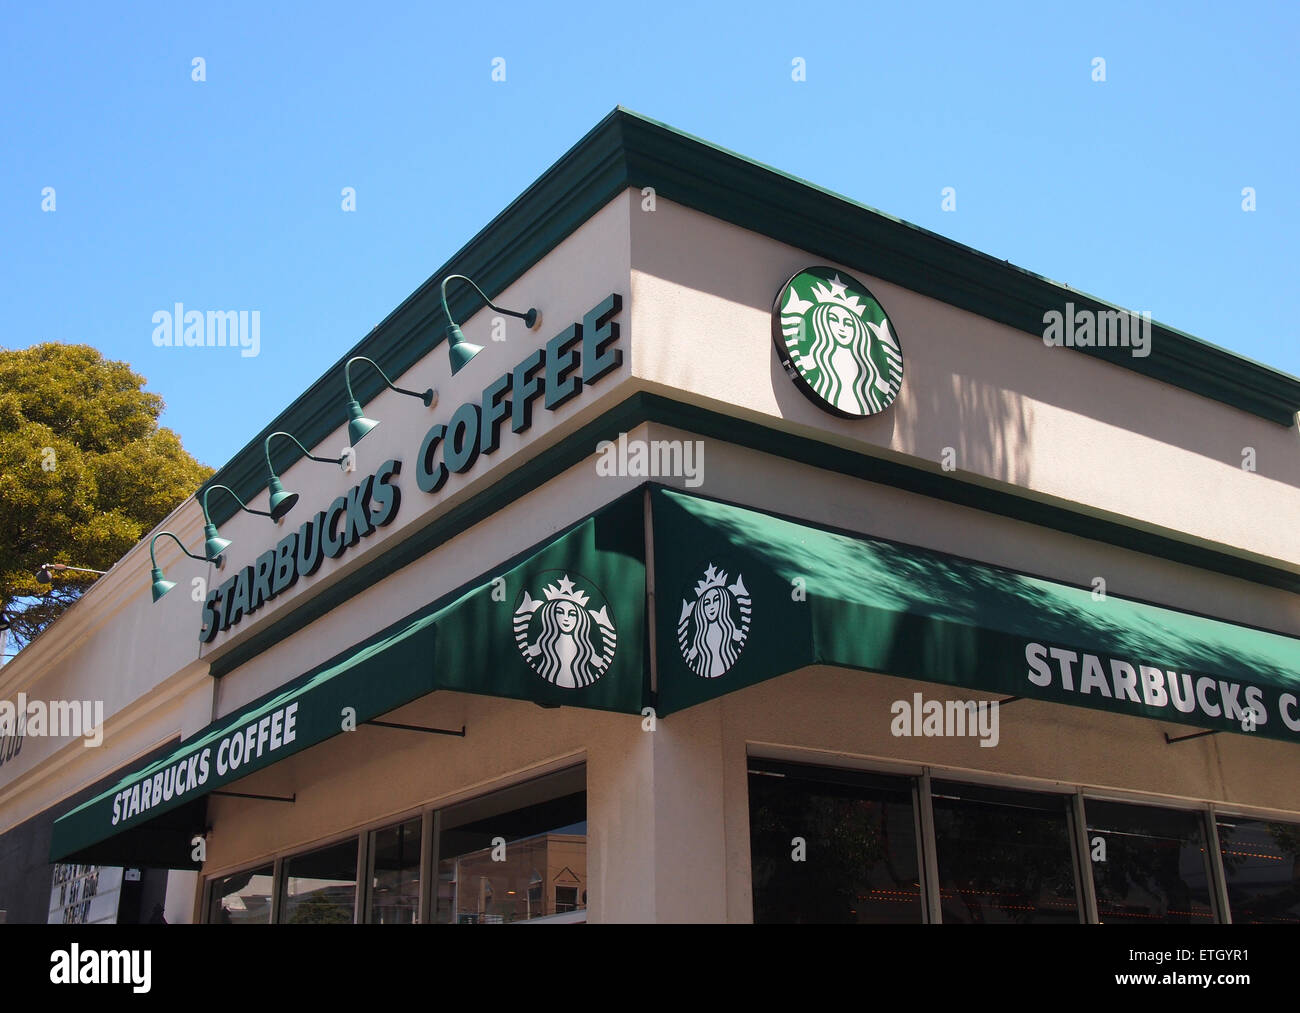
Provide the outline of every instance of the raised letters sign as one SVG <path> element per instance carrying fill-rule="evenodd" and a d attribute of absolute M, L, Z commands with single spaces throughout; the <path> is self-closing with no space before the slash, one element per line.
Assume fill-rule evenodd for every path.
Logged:
<path fill-rule="evenodd" d="M 452 473 L 468 472 L 481 454 L 490 455 L 500 447 L 500 428 L 509 418 L 511 431 L 520 434 L 531 427 L 533 403 L 540 398 L 546 411 L 558 409 L 622 364 L 623 351 L 615 346 L 621 333 L 615 318 L 622 310 L 622 297 L 614 292 L 585 314 L 582 322 L 572 324 L 484 388 L 479 399 L 461 404 L 448 421 L 430 427 L 418 449 L 416 473 L 417 486 L 427 494 L 439 491 Z M 207 643 L 295 585 L 298 579 L 315 573 L 325 558 L 335 558 L 394 519 L 402 499 L 395 479 L 401 472 L 402 462 L 393 458 L 353 487 L 209 593 L 203 603 L 200 642 Z"/>

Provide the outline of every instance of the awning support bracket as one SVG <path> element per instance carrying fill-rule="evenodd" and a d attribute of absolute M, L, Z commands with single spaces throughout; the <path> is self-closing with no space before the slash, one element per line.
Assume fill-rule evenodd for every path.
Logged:
<path fill-rule="evenodd" d="M 467 734 L 465 724 L 458 730 L 434 728 L 407 724 L 388 722 L 371 719 L 363 723 L 381 727 L 392 728 L 433 734 L 463 737 Z"/>
<path fill-rule="evenodd" d="M 1163 734 L 1168 745 L 1201 737 L 1218 734 L 1218 729 L 1206 730 L 1177 737 L 1171 738 L 1167 732 Z"/>
<path fill-rule="evenodd" d="M 289 797 L 245 793 L 219 790 L 214 790 L 208 793 L 214 796 L 219 796 L 280 802 L 292 804 L 296 802 L 296 793 Z"/>

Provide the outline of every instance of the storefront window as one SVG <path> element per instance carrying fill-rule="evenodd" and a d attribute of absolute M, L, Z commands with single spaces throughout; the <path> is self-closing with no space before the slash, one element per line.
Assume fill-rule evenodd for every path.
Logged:
<path fill-rule="evenodd" d="M 578 913 L 587 907 L 586 824 L 585 771 L 578 769 L 534 781 L 442 811 L 435 920 L 445 924 L 487 924 L 515 922 Z"/>
<path fill-rule="evenodd" d="M 284 906 L 279 920 L 284 923 L 350 923 L 354 921 L 358 842 L 355 838 L 345 842 L 284 860 Z"/>
<path fill-rule="evenodd" d="M 1215 920 L 1210 897 L 1210 875 L 1202 813 L 1090 800 L 1086 801 L 1089 847 L 1101 923 L 1203 923 Z"/>
<path fill-rule="evenodd" d="M 942 920 L 946 923 L 1076 923 L 1080 920 L 1067 798 L 934 781 L 932 792 Z"/>
<path fill-rule="evenodd" d="M 372 832 L 370 844 L 371 864 L 371 887 L 367 922 L 374 924 L 415 924 L 419 909 L 421 820 L 417 818 L 395 826 Z"/>
<path fill-rule="evenodd" d="M 1300 924 L 1300 824 L 1276 823 L 1222 816 L 1216 821 L 1233 923 L 1281 923 Z"/>
<path fill-rule="evenodd" d="M 269 924 L 271 920 L 271 900 L 273 893 L 273 866 L 266 866 L 211 881 L 208 922 L 218 924 Z"/>
<path fill-rule="evenodd" d="M 874 923 L 914 923 L 923 920 L 912 788 L 908 779 L 752 761 L 749 775 L 751 851 L 755 922 Z"/>

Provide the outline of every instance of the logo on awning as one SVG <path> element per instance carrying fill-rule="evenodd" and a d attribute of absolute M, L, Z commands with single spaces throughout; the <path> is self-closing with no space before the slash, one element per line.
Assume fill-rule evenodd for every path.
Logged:
<path fill-rule="evenodd" d="M 617 645 L 617 634 L 604 594 L 592 583 L 581 575 L 552 571 L 533 580 L 537 598 L 525 587 L 513 616 L 515 640 L 524 661 L 545 680 L 563 688 L 582 688 L 595 682 L 610 668 Z"/>
<path fill-rule="evenodd" d="M 737 572 L 735 581 L 728 585 L 728 573 L 709 563 L 703 577 L 694 587 L 694 600 L 684 599 L 678 625 L 678 642 L 684 661 L 698 675 L 705 678 L 716 678 L 723 675 L 736 664 L 749 634 L 752 612 L 751 597 L 743 582 L 743 576 Z"/>

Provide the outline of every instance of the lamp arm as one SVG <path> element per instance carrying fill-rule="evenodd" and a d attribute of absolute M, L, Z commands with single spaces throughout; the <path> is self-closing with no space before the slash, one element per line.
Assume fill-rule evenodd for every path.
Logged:
<path fill-rule="evenodd" d="M 417 392 L 396 386 L 381 367 L 373 360 L 364 356 L 354 356 L 348 360 L 345 366 L 345 384 L 349 401 L 356 400 L 351 386 L 350 373 L 350 368 L 353 363 L 360 361 L 368 363 L 376 370 L 389 388 L 399 393 L 419 398 L 428 401 L 427 392 Z"/>
<path fill-rule="evenodd" d="M 269 454 L 269 446 L 272 439 L 277 436 L 283 436 L 292 440 L 308 459 L 322 463 L 341 464 L 344 458 L 325 458 L 312 455 L 307 449 L 297 438 L 286 432 L 277 431 L 268 435 L 264 442 L 264 450 L 269 474 L 274 475 L 275 473 L 272 467 Z"/>
<path fill-rule="evenodd" d="M 519 312 L 499 307 L 490 300 L 482 289 L 471 279 L 464 275 L 452 274 L 444 278 L 441 284 L 441 293 L 443 309 L 449 323 L 455 323 L 451 316 L 447 302 L 446 292 L 448 283 L 457 279 L 463 280 L 472 286 L 482 298 L 489 308 L 495 311 L 527 321 L 531 312 Z"/>
<path fill-rule="evenodd" d="M 240 505 L 243 510 L 261 516 L 271 516 L 269 512 L 258 510 L 250 507 L 231 489 L 227 485 L 215 484 L 208 487 L 204 492 L 202 500 L 202 507 L 205 523 L 211 523 L 208 502 L 208 497 L 213 490 L 222 489 L 231 495 Z"/>
<path fill-rule="evenodd" d="M 155 569 L 157 566 L 155 551 L 155 544 L 157 540 L 165 535 L 173 539 L 184 554 L 192 558 L 202 562 L 209 562 L 205 557 L 189 552 L 177 536 L 173 533 L 169 531 L 162 531 L 151 538 L 150 544 L 151 564 Z"/>

